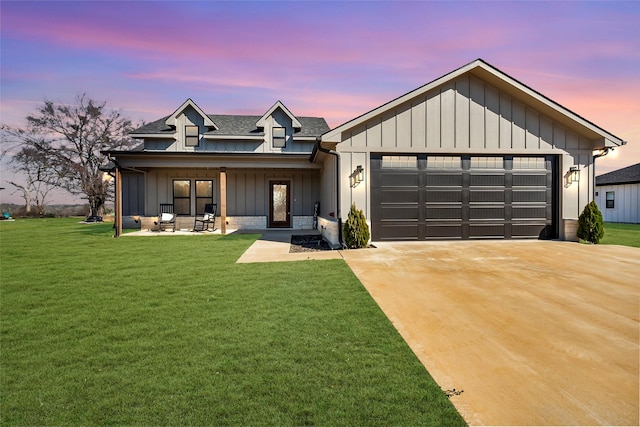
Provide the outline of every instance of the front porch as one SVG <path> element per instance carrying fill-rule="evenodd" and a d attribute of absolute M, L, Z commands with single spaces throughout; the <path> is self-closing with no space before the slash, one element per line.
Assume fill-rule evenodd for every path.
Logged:
<path fill-rule="evenodd" d="M 278 230 L 282 228 L 275 229 L 268 227 L 267 215 L 260 215 L 258 216 L 226 216 L 224 220 L 224 232 L 221 234 L 228 234 L 240 230 L 261 230 L 262 233 L 266 230 Z M 123 229 L 140 229 L 140 231 L 158 232 L 158 216 L 145 216 L 135 215 L 133 216 L 123 216 Z M 291 221 L 291 227 L 282 229 L 286 230 L 308 230 L 315 231 L 313 226 L 314 220 L 313 216 L 302 215 L 300 216 L 292 216 Z M 193 231 L 196 217 L 192 216 L 178 216 L 176 219 L 176 231 L 189 232 Z M 221 233 L 223 218 L 218 216 L 216 219 L 216 232 Z"/>

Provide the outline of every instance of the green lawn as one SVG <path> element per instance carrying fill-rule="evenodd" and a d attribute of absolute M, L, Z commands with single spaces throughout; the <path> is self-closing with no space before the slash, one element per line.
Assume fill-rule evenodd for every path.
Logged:
<path fill-rule="evenodd" d="M 234 264 L 236 260 L 257 236 L 242 235 L 220 236 L 112 237 L 111 224 L 79 225 L 75 219 L 37 219 L 0 222 L 0 425 L 13 425 L 344 425 L 465 425 L 463 420 L 344 262 L 340 260 L 260 264 Z"/>
<path fill-rule="evenodd" d="M 603 244 L 612 244 L 636 247 L 640 247 L 640 224 L 605 223 L 605 233 L 603 238 L 600 243 Z"/>

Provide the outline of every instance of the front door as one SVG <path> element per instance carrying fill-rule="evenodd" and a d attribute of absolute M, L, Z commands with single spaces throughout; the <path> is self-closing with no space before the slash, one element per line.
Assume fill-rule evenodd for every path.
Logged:
<path fill-rule="evenodd" d="M 291 228 L 290 201 L 290 181 L 286 180 L 281 180 L 277 181 L 269 181 L 270 191 L 269 220 L 269 227 L 274 228 Z"/>

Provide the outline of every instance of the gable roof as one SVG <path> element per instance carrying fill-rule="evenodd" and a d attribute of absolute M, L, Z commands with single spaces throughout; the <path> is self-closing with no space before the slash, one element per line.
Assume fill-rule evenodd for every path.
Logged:
<path fill-rule="evenodd" d="M 275 110 L 279 108 L 291 119 L 293 128 L 297 129 L 301 129 L 302 127 L 301 123 L 298 120 L 284 105 L 281 101 L 278 100 L 256 123 L 256 127 L 263 128 L 265 125 L 266 119 L 272 115 Z"/>
<path fill-rule="evenodd" d="M 166 118 L 165 123 L 169 126 L 175 126 L 177 117 L 188 107 L 193 108 L 204 120 L 204 125 L 218 130 L 218 126 L 205 114 L 201 108 L 197 106 L 194 101 L 188 98 L 174 113 Z"/>
<path fill-rule="evenodd" d="M 207 118 L 217 124 L 216 129 L 210 130 L 204 133 L 204 136 L 208 138 L 225 137 L 249 137 L 264 136 L 264 130 L 256 128 L 256 124 L 261 117 L 253 115 L 207 115 Z M 131 137 L 138 138 L 147 137 L 172 138 L 175 133 L 175 128 L 166 124 L 170 116 L 168 116 L 144 125 L 130 133 Z M 299 117 L 297 120 L 301 123 L 301 128 L 300 132 L 296 133 L 294 138 L 307 137 L 316 137 L 321 135 L 330 129 L 324 118 L 313 117 Z"/>
<path fill-rule="evenodd" d="M 574 129 L 579 129 L 583 134 L 591 139 L 604 139 L 603 147 L 614 147 L 626 144 L 622 139 L 614 135 L 543 95 L 494 67 L 480 58 L 441 77 L 364 114 L 333 129 L 322 136 L 322 141 L 333 142 L 341 142 L 341 133 L 361 124 L 410 100 L 447 83 L 466 73 L 473 74 L 499 89 L 535 108 L 542 113 L 559 122 Z"/>
<path fill-rule="evenodd" d="M 619 184 L 625 184 L 640 183 L 640 163 L 638 163 L 633 165 L 607 173 L 596 177 L 596 186 L 612 185 Z"/>

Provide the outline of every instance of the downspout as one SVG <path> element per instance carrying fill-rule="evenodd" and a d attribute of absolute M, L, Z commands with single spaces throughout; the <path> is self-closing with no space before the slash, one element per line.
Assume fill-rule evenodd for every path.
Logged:
<path fill-rule="evenodd" d="M 339 244 L 342 249 L 347 248 L 343 241 L 343 237 L 342 222 L 340 206 L 340 158 L 339 153 L 322 147 L 321 144 L 321 138 L 317 136 L 315 144 L 314 151 L 310 160 L 312 161 L 315 157 L 316 149 L 324 153 L 334 156 L 336 160 L 336 212 L 338 223 L 338 234 Z"/>
<path fill-rule="evenodd" d="M 595 203 L 596 198 L 595 194 L 596 190 L 596 159 L 606 156 L 610 151 L 614 151 L 614 147 L 605 147 L 601 149 L 594 155 L 593 156 L 593 182 L 592 199 Z"/>

